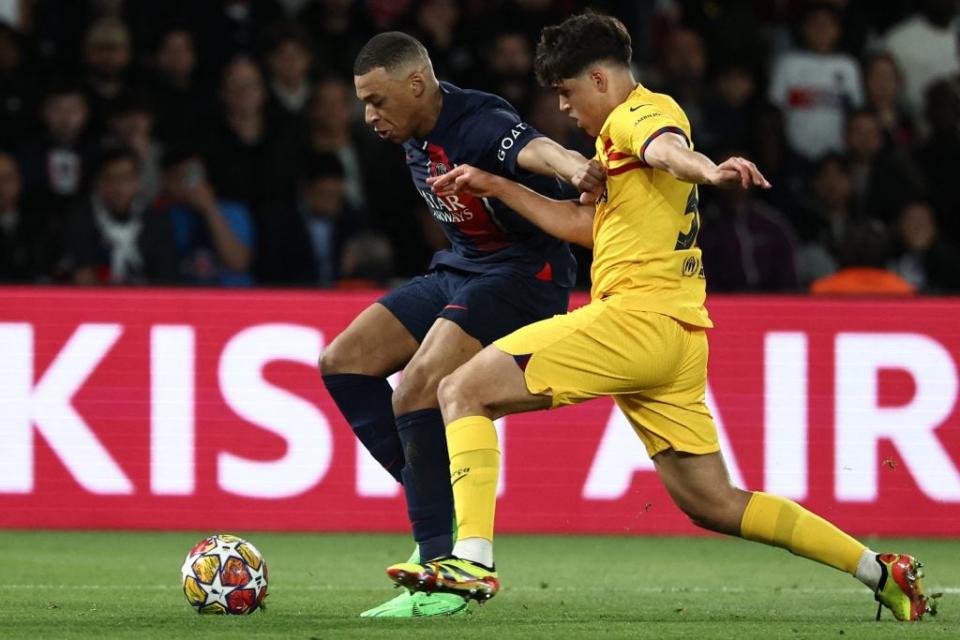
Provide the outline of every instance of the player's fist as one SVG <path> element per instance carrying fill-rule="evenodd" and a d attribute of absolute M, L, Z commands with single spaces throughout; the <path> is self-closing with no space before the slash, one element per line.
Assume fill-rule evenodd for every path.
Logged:
<path fill-rule="evenodd" d="M 571 178 L 571 184 L 583 193 L 599 194 L 604 187 L 606 178 L 606 173 L 602 165 L 596 159 L 592 159 L 585 163 L 575 172 Z"/>
<path fill-rule="evenodd" d="M 494 195 L 495 187 L 498 180 L 497 176 L 467 164 L 463 164 L 454 168 L 443 175 L 427 178 L 427 183 L 437 195 L 445 197 L 464 192 L 477 196 L 484 197 Z"/>
<path fill-rule="evenodd" d="M 752 187 L 757 187 L 768 189 L 771 185 L 757 168 L 754 163 L 741 157 L 732 157 L 719 164 L 708 177 L 710 185 L 722 187 L 734 187 L 739 186 L 745 189 Z"/>

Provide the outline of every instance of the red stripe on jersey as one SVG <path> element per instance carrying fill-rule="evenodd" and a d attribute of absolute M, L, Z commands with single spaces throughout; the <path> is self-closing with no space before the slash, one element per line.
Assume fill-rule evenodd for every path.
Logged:
<path fill-rule="evenodd" d="M 499 228 L 492 218 L 483 201 L 475 196 L 461 192 L 456 196 L 460 205 L 464 206 L 472 215 L 470 219 L 454 223 L 458 231 L 462 233 L 481 251 L 490 252 L 504 248 L 514 243 L 510 235 Z M 435 165 L 442 164 L 449 170 L 454 168 L 444 149 L 436 144 L 428 143 L 426 150 L 431 163 L 428 173 L 432 175 L 437 175 Z"/>
<path fill-rule="evenodd" d="M 647 167 L 646 163 L 639 161 L 640 160 L 607 170 L 607 176 L 614 176 L 619 175 L 634 169 Z"/>
<path fill-rule="evenodd" d="M 609 161 L 621 160 L 634 157 L 630 154 L 621 152 L 615 152 L 608 153 L 607 157 Z"/>

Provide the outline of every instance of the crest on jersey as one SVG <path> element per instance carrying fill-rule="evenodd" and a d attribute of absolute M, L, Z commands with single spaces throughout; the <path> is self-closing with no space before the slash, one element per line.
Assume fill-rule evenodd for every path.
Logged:
<path fill-rule="evenodd" d="M 442 162 L 431 162 L 430 172 L 432 176 L 438 177 L 444 175 L 449 172 L 450 168 L 446 164 Z"/>

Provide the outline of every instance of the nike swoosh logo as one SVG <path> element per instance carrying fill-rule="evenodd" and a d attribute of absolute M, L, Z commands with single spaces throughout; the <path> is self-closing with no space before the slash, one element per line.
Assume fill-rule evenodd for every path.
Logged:
<path fill-rule="evenodd" d="M 652 106 L 651 103 L 646 103 L 644 104 L 638 105 L 634 107 L 630 107 L 628 111 L 633 112 L 642 107 L 647 106 Z"/>

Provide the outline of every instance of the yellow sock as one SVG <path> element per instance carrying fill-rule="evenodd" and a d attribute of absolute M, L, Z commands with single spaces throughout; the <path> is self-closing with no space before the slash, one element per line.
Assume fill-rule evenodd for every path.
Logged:
<path fill-rule="evenodd" d="M 746 539 L 784 548 L 796 555 L 814 560 L 854 575 L 860 558 L 866 547 L 862 544 L 827 521 L 788 499 L 760 492 L 754 492 L 743 514 L 741 525 L 741 536 Z"/>
<path fill-rule="evenodd" d="M 479 416 L 471 416 L 455 420 L 446 427 L 446 435 L 451 467 L 451 476 L 457 521 L 457 539 L 480 537 L 492 542 L 500 459 L 497 435 L 493 422 L 487 418 Z"/>

